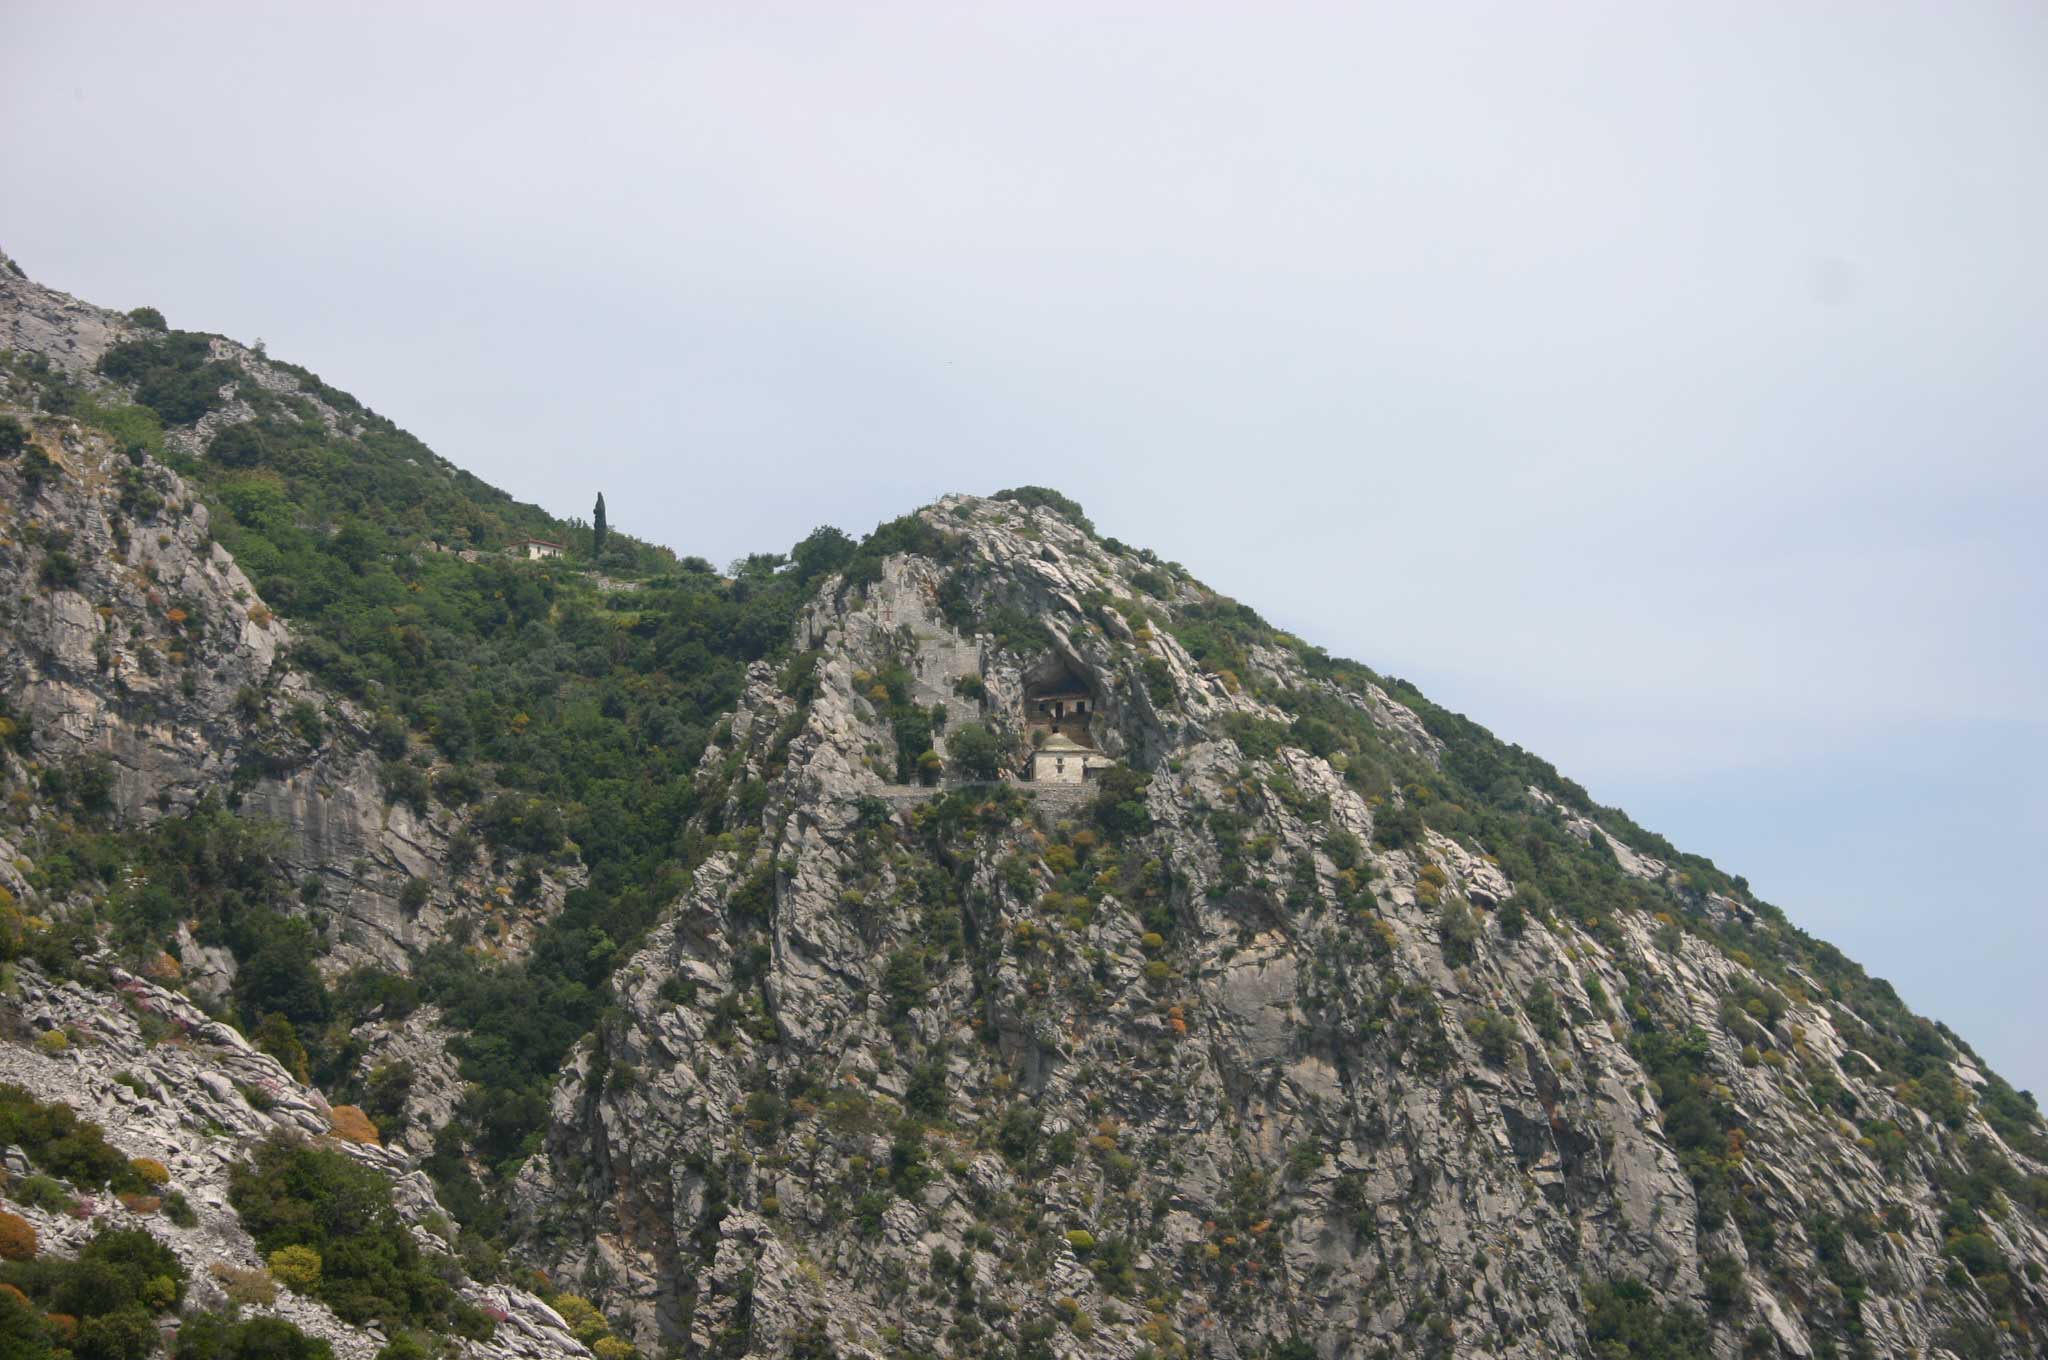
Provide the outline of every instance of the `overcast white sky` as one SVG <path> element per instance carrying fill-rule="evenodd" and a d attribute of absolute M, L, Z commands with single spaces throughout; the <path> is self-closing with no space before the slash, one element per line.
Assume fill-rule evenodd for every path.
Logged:
<path fill-rule="evenodd" d="M 1419 682 L 1689 848 L 1708 853 L 1969 1039 L 2015 1082 L 2048 1096 L 2048 728 L 2043 374 L 2048 363 L 2048 8 L 2033 3 L 1106 5 L 289 6 L 6 2 L 0 61 L 0 242 L 38 279 L 110 306 L 159 305 L 176 325 L 261 339 L 395 418 L 458 463 L 560 513 L 585 513 L 600 489 L 622 528 L 716 560 L 787 545 L 821 522 L 858 532 L 944 492 L 1047 482 L 1080 499 L 1106 533 L 1153 547 L 1313 640 Z"/>

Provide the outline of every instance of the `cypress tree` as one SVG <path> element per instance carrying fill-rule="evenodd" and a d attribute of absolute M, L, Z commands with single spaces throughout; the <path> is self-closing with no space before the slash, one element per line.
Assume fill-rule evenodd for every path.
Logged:
<path fill-rule="evenodd" d="M 593 558 L 601 557 L 608 534 L 604 496 L 599 492 L 595 505 L 593 516 L 593 543 L 592 552 Z"/>

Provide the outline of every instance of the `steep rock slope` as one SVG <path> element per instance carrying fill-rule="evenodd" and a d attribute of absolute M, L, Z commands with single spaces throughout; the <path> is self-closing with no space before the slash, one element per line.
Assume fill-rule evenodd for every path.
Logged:
<path fill-rule="evenodd" d="M 2030 1354 L 2038 1351 L 2048 1245 L 2039 1116 L 1924 1021 L 1857 1012 L 1890 996 L 1699 860 L 1667 864 L 1656 843 L 1535 762 L 1440 713 L 1428 722 L 1368 676 L 1255 626 L 1176 572 L 1101 541 L 1053 508 L 953 497 L 923 512 L 927 546 L 886 559 L 876 581 L 828 587 L 799 625 L 800 676 L 758 670 L 705 777 L 755 794 L 760 812 L 702 866 L 684 900 L 615 979 L 619 1004 L 557 1092 L 548 1148 L 522 1181 L 530 1249 L 634 1313 L 643 1334 L 718 1352 L 997 1353 L 1256 1355 L 1293 1340 L 1320 1354 L 1569 1355 L 1649 1337 L 1667 1354 Z M 1098 700 L 1097 741 L 1149 780 L 1112 777 L 1084 804 L 1055 788 L 968 783 L 920 802 L 891 788 L 891 717 L 971 692 L 997 733 L 1018 730 L 1024 686 L 1051 668 L 1080 678 Z"/>

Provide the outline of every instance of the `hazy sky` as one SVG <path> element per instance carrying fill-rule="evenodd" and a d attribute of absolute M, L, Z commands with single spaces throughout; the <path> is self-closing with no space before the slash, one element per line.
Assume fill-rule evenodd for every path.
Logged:
<path fill-rule="evenodd" d="M 175 325 L 267 340 L 489 479 L 561 513 L 585 514 L 599 489 L 621 528 L 717 560 L 789 543 L 825 521 L 858 532 L 944 492 L 1046 482 L 1080 499 L 1106 533 L 1153 547 L 1315 641 L 1412 679 L 1733 872 L 1960 1031 L 2016 1082 L 2048 1095 L 2048 717 L 2048 458 L 2048 6 L 2014 4 L 1070 5 L 363 6 L 5 3 L 0 65 L 0 242 L 41 280 L 110 306 L 159 305 Z"/>

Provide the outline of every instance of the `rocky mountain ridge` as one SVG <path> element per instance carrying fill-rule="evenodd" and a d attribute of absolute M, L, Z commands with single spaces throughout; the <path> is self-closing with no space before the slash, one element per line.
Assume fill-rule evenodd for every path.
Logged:
<path fill-rule="evenodd" d="M 995 1356 L 2039 1355 L 2048 1318 L 2048 1138 L 2032 1101 L 1746 887 L 1405 685 L 1284 635 L 1172 564 L 1104 537 L 1056 492 L 947 497 L 857 543 L 828 531 L 718 577 L 577 580 L 578 567 L 497 568 L 436 557 L 438 525 L 300 493 L 314 457 L 442 478 L 432 455 L 384 460 L 374 416 L 312 376 L 218 337 L 196 339 L 42 290 L 0 263 L 0 327 L 20 448 L 0 461 L 6 991 L 0 1078 L 92 1118 L 127 1156 L 158 1159 L 201 1212 L 191 1230 L 107 1203 L 98 1223 L 16 1200 L 49 1252 L 84 1250 L 93 1227 L 140 1226 L 185 1257 L 259 1264 L 224 1179 L 278 1130 L 343 1150 L 389 1179 L 394 1209 L 496 1330 L 437 1342 L 468 1354 Z M 576 659 L 470 715 L 362 665 L 332 639 L 384 639 L 423 673 L 479 644 Z M 1086 785 L 1024 782 L 1032 695 L 1054 685 L 1087 693 L 1086 742 L 1116 763 Z M 531 1105 L 505 1012 L 570 1004 L 592 1019 Z M 551 793 L 531 744 L 484 748 L 472 728 L 612 734 L 573 800 Z M 291 1292 L 264 1306 L 347 1356 L 400 1343 Z M 278 554 L 296 535 L 343 564 L 317 597 Z M 738 677 L 681 707 L 643 701 L 655 677 L 723 675 Z M 383 1143 L 343 1138 L 342 1095 L 372 1105 Z M 483 602 L 433 633 L 411 597 Z M 630 842 L 614 835 L 628 804 L 659 804 Z M 490 498 L 447 514 L 496 524 Z"/>

